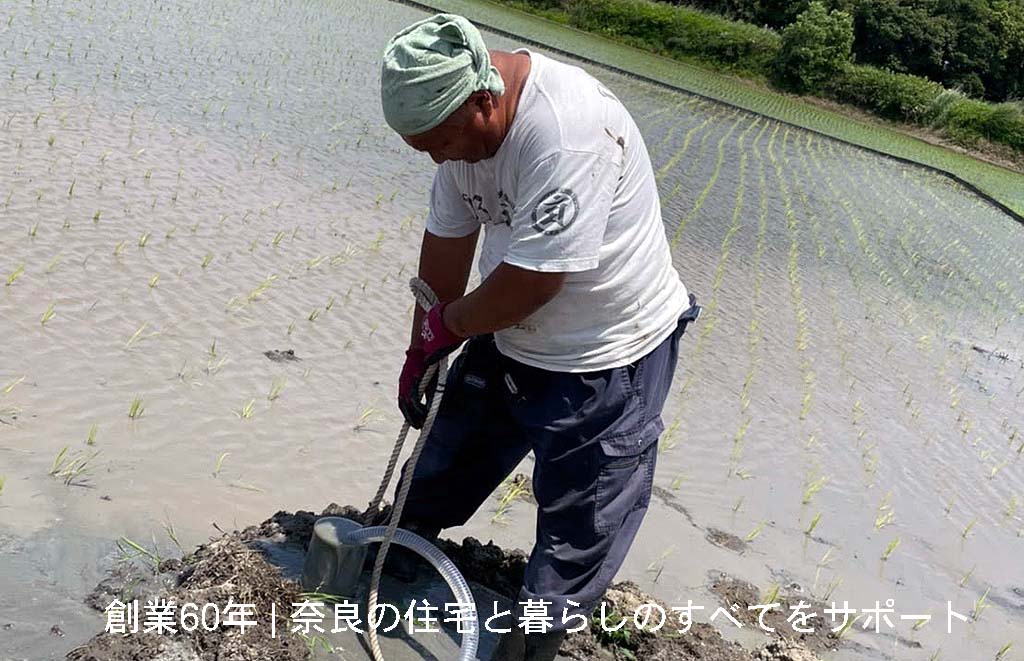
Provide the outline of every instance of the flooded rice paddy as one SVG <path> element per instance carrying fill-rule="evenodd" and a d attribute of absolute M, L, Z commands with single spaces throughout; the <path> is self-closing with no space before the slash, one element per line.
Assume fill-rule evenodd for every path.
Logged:
<path fill-rule="evenodd" d="M 433 165 L 388 131 L 378 108 L 378 56 L 388 36 L 424 13 L 390 2 L 156 2 L 18 0 L 0 5 L 0 579 L 0 658 L 59 658 L 103 625 L 81 600 L 118 556 L 121 536 L 169 557 L 224 530 L 255 524 L 279 509 L 320 509 L 329 502 L 363 504 L 374 491 L 402 418 L 392 402 L 413 306 L 406 280 L 414 273 Z M 652 155 L 677 268 L 706 311 L 686 337 L 661 447 L 652 509 L 621 575 L 673 605 L 717 605 L 707 585 L 722 570 L 763 589 L 796 584 L 817 599 L 864 610 L 893 599 L 892 627 L 857 621 L 834 659 L 1022 659 L 1024 619 L 1024 227 L 944 177 L 709 101 L 660 89 L 593 68 L 635 114 Z M 533 510 L 525 498 L 499 509 L 498 494 L 464 529 L 450 531 L 527 549 L 533 542 Z M 514 42 L 487 34 L 491 48 L 514 48 Z M 947 602 L 969 621 L 947 623 Z M 720 626 L 729 637 L 757 635 Z M 815 626 L 837 626 L 822 613 Z"/>

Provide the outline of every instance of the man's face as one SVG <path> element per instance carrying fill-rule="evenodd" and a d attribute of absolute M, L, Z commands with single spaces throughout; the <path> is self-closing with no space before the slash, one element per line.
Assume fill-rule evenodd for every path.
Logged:
<path fill-rule="evenodd" d="M 480 107 L 480 98 L 474 94 L 466 103 L 439 125 L 428 131 L 412 136 L 402 136 L 403 140 L 415 150 L 427 153 L 438 164 L 448 161 L 464 161 L 472 163 L 488 158 L 492 155 L 487 152 L 488 119 L 491 115 L 488 97 L 484 103 L 489 105 L 486 111 Z"/>

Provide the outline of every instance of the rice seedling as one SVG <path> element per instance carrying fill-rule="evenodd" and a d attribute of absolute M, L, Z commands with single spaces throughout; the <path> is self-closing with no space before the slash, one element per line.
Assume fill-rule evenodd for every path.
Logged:
<path fill-rule="evenodd" d="M 900 542 L 900 537 L 897 537 L 890 541 L 886 548 L 881 555 L 881 559 L 883 562 L 887 561 L 890 556 L 895 549 L 899 546 Z"/>
<path fill-rule="evenodd" d="M 988 479 L 993 479 L 996 475 L 1000 471 L 1009 463 L 1007 459 L 991 468 Z"/>
<path fill-rule="evenodd" d="M 150 278 L 148 285 L 149 289 L 155 288 L 158 283 L 160 278 L 160 274 L 156 273 Z"/>
<path fill-rule="evenodd" d="M 751 542 L 759 536 L 762 531 L 764 526 L 764 522 L 760 522 L 745 538 L 745 541 Z"/>
<path fill-rule="evenodd" d="M 822 598 L 826 601 L 830 601 L 835 590 L 841 585 L 843 581 L 842 577 L 839 577 L 831 582 L 827 587 L 825 592 Z"/>
<path fill-rule="evenodd" d="M 140 397 L 136 396 L 131 402 L 128 417 L 133 420 L 140 418 L 143 415 L 145 408 L 143 401 Z"/>
<path fill-rule="evenodd" d="M 353 427 L 353 431 L 359 431 L 366 427 L 378 414 L 378 410 L 373 407 L 365 407 L 361 413 L 356 423 Z"/>
<path fill-rule="evenodd" d="M 977 565 L 971 567 L 971 569 L 966 572 L 958 581 L 958 587 L 964 587 L 971 577 Z"/>
<path fill-rule="evenodd" d="M 225 458 L 231 454 L 230 452 L 222 452 L 218 457 L 217 462 L 216 460 L 215 468 L 212 474 L 214 478 L 218 477 L 221 471 L 223 462 Z"/>
<path fill-rule="evenodd" d="M 997 652 L 995 656 L 995 661 L 1000 661 L 1009 651 L 1013 646 L 1013 642 L 1008 642 L 1001 647 Z"/>
<path fill-rule="evenodd" d="M 804 534 L 809 537 L 820 522 L 822 516 L 822 512 L 818 512 L 812 519 Z"/>
<path fill-rule="evenodd" d="M 255 403 L 256 401 L 254 397 L 248 401 L 240 410 L 234 413 L 241 419 L 249 419 L 253 416 L 255 409 Z"/>
<path fill-rule="evenodd" d="M 185 555 L 185 551 L 178 539 L 177 535 L 172 523 L 169 519 L 164 522 L 164 529 L 167 536 L 178 549 L 179 553 L 183 556 Z"/>
<path fill-rule="evenodd" d="M 6 481 L 6 477 L 4 475 L 0 475 L 0 494 L 4 493 L 3 492 Z"/>
<path fill-rule="evenodd" d="M 490 520 L 492 524 L 506 521 L 505 520 L 509 510 L 516 500 L 522 499 L 526 499 L 530 497 L 530 483 L 528 478 L 522 474 L 518 474 L 506 479 L 501 486 L 502 492 L 499 498 L 499 502 L 494 514 Z"/>
<path fill-rule="evenodd" d="M 664 564 L 668 557 L 673 554 L 676 549 L 677 548 L 673 546 L 666 549 L 659 554 L 658 558 L 651 562 L 647 567 L 646 571 L 649 573 L 654 573 L 655 575 L 651 582 L 657 583 L 664 570 Z"/>
<path fill-rule="evenodd" d="M 45 311 L 41 317 L 40 322 L 43 327 L 55 316 L 55 304 L 51 303 Z"/>
<path fill-rule="evenodd" d="M 122 240 L 115 245 L 113 253 L 115 257 L 119 258 L 122 254 L 126 245 L 126 241 Z"/>
<path fill-rule="evenodd" d="M 149 232 L 144 232 L 140 237 L 138 241 L 138 248 L 143 249 L 145 248 L 151 235 Z"/>
<path fill-rule="evenodd" d="M 9 287 L 19 278 L 23 275 L 25 271 L 25 267 L 23 263 L 22 263 L 9 275 L 5 283 L 5 286 Z"/>
<path fill-rule="evenodd" d="M 137 342 L 159 336 L 161 333 L 157 331 L 148 334 L 144 334 L 148 326 L 148 322 L 144 322 L 124 343 L 125 349 L 129 348 Z"/>
<path fill-rule="evenodd" d="M 328 638 L 318 634 L 308 635 L 302 632 L 297 632 L 299 637 L 305 642 L 308 651 L 311 655 L 315 655 L 318 649 L 326 653 L 333 655 L 336 651 Z"/>
<path fill-rule="evenodd" d="M 138 543 L 122 535 L 118 540 L 116 544 L 118 550 L 121 554 L 121 561 L 129 561 L 138 558 L 142 558 L 155 569 L 159 567 L 163 559 L 159 554 L 154 542 L 154 550 L 150 551 Z"/>
<path fill-rule="evenodd" d="M 972 519 L 964 528 L 961 533 L 962 540 L 966 540 L 967 537 L 977 522 L 977 519 Z"/>
<path fill-rule="evenodd" d="M 987 606 L 987 596 L 990 590 L 990 586 L 975 602 L 971 614 L 971 618 L 973 621 L 977 621 L 983 611 Z"/>
<path fill-rule="evenodd" d="M 806 483 L 802 498 L 802 504 L 809 504 L 814 495 L 820 491 L 827 482 L 828 480 L 827 476 L 822 476 L 817 479 Z"/>
<path fill-rule="evenodd" d="M 865 615 L 862 613 L 850 618 L 849 618 L 836 634 L 837 638 L 843 639 L 851 627 Z"/>
<path fill-rule="evenodd" d="M 812 588 L 812 592 L 815 590 L 819 581 L 822 570 L 830 567 L 831 558 L 834 548 L 828 548 L 821 558 L 816 564 L 815 572 L 815 576 Z"/>
<path fill-rule="evenodd" d="M 24 375 L 14 380 L 4 387 L 4 388 L 1 394 L 5 396 L 11 393 L 15 387 L 24 381 L 26 377 Z"/>
<path fill-rule="evenodd" d="M 918 631 L 926 624 L 930 621 L 930 611 L 925 614 L 929 617 L 922 617 L 914 622 L 914 623 L 911 627 L 913 631 Z"/>
<path fill-rule="evenodd" d="M 1011 519 L 1015 517 L 1018 507 L 1019 503 L 1018 499 L 1016 495 L 1011 495 L 1008 503 L 1003 515 L 1004 520 Z"/>
<path fill-rule="evenodd" d="M 312 310 L 308 316 L 308 320 L 311 322 L 315 321 L 321 313 L 321 308 L 317 308 Z"/>
<path fill-rule="evenodd" d="M 268 394 L 268 400 L 272 402 L 278 399 L 285 386 L 287 381 L 286 377 L 281 377 L 274 380 Z"/>
<path fill-rule="evenodd" d="M 99 450 L 87 453 L 79 451 L 68 452 L 69 446 L 64 446 L 58 453 L 54 459 L 48 474 L 59 479 L 67 486 L 85 486 L 87 482 L 87 474 L 91 472 L 92 461 L 99 455 Z"/>
<path fill-rule="evenodd" d="M 233 488 L 259 493 L 263 493 L 264 489 L 244 482 L 238 481 L 228 483 L 227 487 Z"/>
<path fill-rule="evenodd" d="M 98 424 L 93 424 L 90 428 L 85 441 L 86 445 L 92 446 L 95 445 L 95 442 L 98 431 Z"/>
<path fill-rule="evenodd" d="M 878 531 L 888 525 L 891 525 L 895 519 L 895 514 L 890 502 L 891 492 L 887 492 L 878 508 L 877 514 L 874 525 Z"/>
<path fill-rule="evenodd" d="M 28 234 L 30 238 L 35 238 L 37 235 L 39 222 L 37 220 L 30 228 Z"/>

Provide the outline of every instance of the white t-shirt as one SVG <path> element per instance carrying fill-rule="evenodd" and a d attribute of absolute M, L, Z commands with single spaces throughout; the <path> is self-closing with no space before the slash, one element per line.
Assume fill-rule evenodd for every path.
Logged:
<path fill-rule="evenodd" d="M 433 183 L 426 229 L 439 237 L 465 237 L 481 225 L 485 226 L 478 267 L 483 279 L 502 261 L 527 270 L 568 273 L 563 287 L 552 300 L 520 323 L 495 333 L 497 348 L 505 355 L 529 365 L 560 372 L 580 372 L 628 365 L 652 350 L 675 329 L 678 316 L 689 306 L 687 291 L 673 267 L 661 215 L 660 202 L 648 152 L 635 122 L 614 94 L 584 70 L 523 49 L 532 62 L 511 127 L 495 156 L 478 162 L 446 161 L 438 167 Z"/>

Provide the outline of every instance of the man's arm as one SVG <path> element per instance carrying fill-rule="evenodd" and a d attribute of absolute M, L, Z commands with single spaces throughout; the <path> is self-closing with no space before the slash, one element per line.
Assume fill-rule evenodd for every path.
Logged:
<path fill-rule="evenodd" d="M 462 337 L 467 337 L 489 333 L 509 327 L 525 319 L 552 299 L 560 290 L 565 280 L 566 273 L 532 271 L 501 262 L 480 285 L 467 295 L 453 302 L 444 309 L 444 323 L 453 332 Z"/>
<path fill-rule="evenodd" d="M 431 288 L 441 302 L 450 302 L 465 294 L 479 233 L 478 229 L 465 236 L 454 238 L 440 237 L 425 231 L 422 239 L 418 274 Z M 426 313 L 417 304 L 414 309 L 410 346 L 416 347 L 422 343 L 420 332 L 423 317 Z"/>
<path fill-rule="evenodd" d="M 445 326 L 458 335 L 468 337 L 493 332 L 513 325 L 523 320 L 549 301 L 558 293 L 565 279 L 565 273 L 538 272 L 502 263 L 473 291 L 464 296 L 468 281 L 479 232 L 474 232 L 464 237 L 443 238 L 426 231 L 422 241 L 418 276 L 431 287 L 441 302 L 450 302 L 444 313 Z M 417 346 L 421 343 L 420 332 L 424 311 L 417 305 L 414 314 L 410 346 Z"/>

